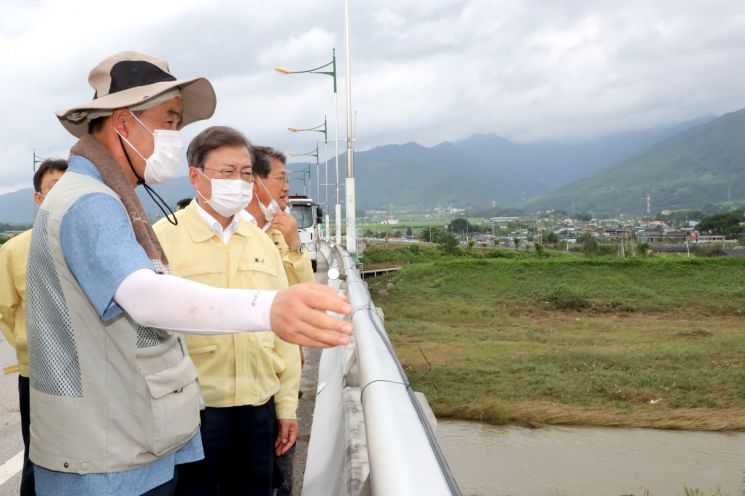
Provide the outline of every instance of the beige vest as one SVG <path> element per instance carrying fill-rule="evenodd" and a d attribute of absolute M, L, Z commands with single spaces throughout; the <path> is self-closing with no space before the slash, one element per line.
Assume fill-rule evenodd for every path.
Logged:
<path fill-rule="evenodd" d="M 96 179 L 69 171 L 60 180 L 46 199 L 36 217 L 29 256 L 27 283 L 27 323 L 30 361 L 31 437 L 30 458 L 34 463 L 50 470 L 83 474 L 122 471 L 143 466 L 183 446 L 199 429 L 200 396 L 196 370 L 179 335 L 162 330 L 139 327 L 125 312 L 110 321 L 103 322 L 66 266 L 60 244 L 60 226 L 63 217 L 76 200 L 88 193 L 105 193 L 119 200 L 114 192 Z M 102 241 L 103 246 L 116 243 L 115 239 Z"/>

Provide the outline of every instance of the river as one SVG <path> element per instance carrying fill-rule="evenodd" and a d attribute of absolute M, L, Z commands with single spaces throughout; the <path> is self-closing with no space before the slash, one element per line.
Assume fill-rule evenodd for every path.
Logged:
<path fill-rule="evenodd" d="M 559 496 L 686 496 L 686 488 L 701 491 L 695 496 L 745 496 L 745 433 L 688 432 L 647 429 L 574 427 L 546 427 L 535 429 L 511 426 L 496 426 L 475 422 L 438 420 L 437 437 L 464 495 Z"/>

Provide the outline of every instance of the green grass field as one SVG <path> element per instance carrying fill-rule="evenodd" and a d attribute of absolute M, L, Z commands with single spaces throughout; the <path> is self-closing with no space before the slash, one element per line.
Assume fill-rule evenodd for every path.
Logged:
<path fill-rule="evenodd" d="M 412 259 L 401 272 L 369 281 L 375 304 L 385 309 L 386 327 L 415 388 L 425 393 L 437 415 L 501 423 L 601 425 L 716 430 L 745 428 L 745 260 L 737 258 L 709 259 L 662 258 L 634 259 L 568 257 L 534 258 L 491 258 L 443 257 L 431 263 Z M 397 258 L 374 250 L 365 255 L 369 259 Z"/>

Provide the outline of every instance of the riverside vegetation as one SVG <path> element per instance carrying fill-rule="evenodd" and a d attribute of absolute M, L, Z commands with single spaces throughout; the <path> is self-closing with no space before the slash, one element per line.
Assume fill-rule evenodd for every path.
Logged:
<path fill-rule="evenodd" d="M 441 248 L 424 246 L 367 248 L 363 263 L 405 265 L 401 271 L 369 280 L 374 302 L 385 310 L 386 328 L 415 389 L 425 392 L 437 416 L 526 425 L 561 424 L 708 430 L 745 430 L 745 259 L 739 257 L 710 259 L 674 257 L 626 258 L 536 255 L 508 250 L 473 250 L 447 256 Z"/>

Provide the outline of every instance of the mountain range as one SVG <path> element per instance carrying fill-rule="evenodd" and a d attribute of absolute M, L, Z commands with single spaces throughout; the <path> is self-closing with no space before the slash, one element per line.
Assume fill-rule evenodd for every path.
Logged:
<path fill-rule="evenodd" d="M 356 199 L 358 210 L 447 207 L 482 208 L 493 205 L 518 207 L 527 210 L 563 209 L 574 212 L 584 211 L 596 213 L 642 213 L 647 193 L 651 195 L 654 209 L 697 208 L 731 200 L 745 199 L 745 113 L 744 109 L 716 118 L 710 116 L 672 125 L 618 133 L 574 143 L 539 142 L 516 143 L 493 134 L 477 134 L 463 140 L 427 147 L 414 143 L 386 145 L 355 153 Z M 35 212 L 31 189 L 0 195 L 0 222 L 30 223 Z M 171 206 L 180 198 L 194 196 L 185 176 L 155 188 Z M 309 166 L 310 180 L 305 175 L 293 174 L 292 191 L 316 196 L 315 163 Z M 151 200 L 138 190 L 147 212 L 154 218 L 163 216 Z M 344 186 L 345 157 L 342 153 L 339 162 L 341 177 L 340 202 L 344 203 Z M 329 159 L 329 182 L 334 183 L 334 161 Z M 288 167 L 294 170 L 304 169 L 308 164 L 290 163 Z M 329 187 L 330 203 L 333 209 L 335 187 Z M 325 202 L 325 187 L 321 186 L 321 203 Z M 323 178 L 325 165 L 321 163 L 319 170 Z"/>
<path fill-rule="evenodd" d="M 701 209 L 705 211 L 719 211 L 742 206 L 745 199 L 745 109 L 723 115 L 712 121 L 694 126 L 655 145 L 643 153 L 585 178 L 523 202 L 520 206 L 528 210 L 561 209 L 573 212 L 585 211 L 601 215 L 621 213 L 640 214 L 646 210 L 646 196 L 650 196 L 651 214 L 666 209 Z"/>
<path fill-rule="evenodd" d="M 393 204 L 395 208 L 448 206 L 471 207 L 483 207 L 494 204 L 504 206 L 520 204 L 527 199 L 590 176 L 597 172 L 642 153 L 659 143 L 687 130 L 711 121 L 713 117 L 704 117 L 674 125 L 620 133 L 575 143 L 536 142 L 532 143 L 516 143 L 493 134 L 478 134 L 457 142 L 445 142 L 430 148 L 414 143 L 383 146 L 355 154 L 356 202 L 359 209 L 383 209 Z M 345 156 L 340 156 L 340 170 L 345 171 Z"/>

